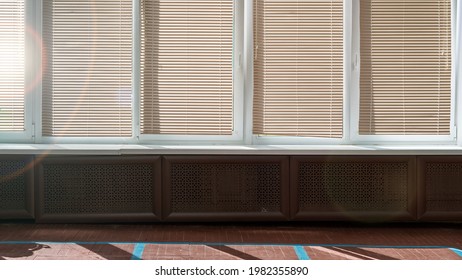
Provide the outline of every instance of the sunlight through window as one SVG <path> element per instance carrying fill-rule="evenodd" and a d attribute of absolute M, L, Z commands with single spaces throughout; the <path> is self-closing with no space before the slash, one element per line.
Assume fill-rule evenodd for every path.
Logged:
<path fill-rule="evenodd" d="M 24 0 L 5 0 L 0 2 L 0 59 L 1 63 L 0 72 L 0 131 L 24 131 L 24 52 L 25 29 L 24 26 Z"/>

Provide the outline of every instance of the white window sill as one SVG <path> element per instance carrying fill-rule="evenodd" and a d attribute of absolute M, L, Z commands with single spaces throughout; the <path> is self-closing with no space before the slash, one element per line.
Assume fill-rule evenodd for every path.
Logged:
<path fill-rule="evenodd" d="M 122 145 L 94 144 L 0 144 L 0 154 L 7 155 L 91 155 L 462 155 L 462 147 L 451 145 L 383 145 L 252 145 L 248 146 L 242 145 L 205 145 L 201 146 L 175 145 L 130 145 L 126 144 Z"/>

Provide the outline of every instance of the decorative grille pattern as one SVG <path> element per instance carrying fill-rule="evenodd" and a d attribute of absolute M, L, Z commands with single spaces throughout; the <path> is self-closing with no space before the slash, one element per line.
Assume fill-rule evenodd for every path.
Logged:
<path fill-rule="evenodd" d="M 408 168 L 407 163 L 397 162 L 301 162 L 299 168 L 299 175 L 298 196 L 300 211 L 388 211 L 392 210 L 399 211 L 406 211 L 407 207 L 408 187 Z"/>
<path fill-rule="evenodd" d="M 26 195 L 27 197 L 27 172 L 28 172 L 26 160 L 0 160 L 0 219 L 2 211 L 21 211 L 27 208 Z"/>
<path fill-rule="evenodd" d="M 44 202 L 44 214 L 98 214 L 143 213 L 152 213 L 153 205 L 153 169 L 151 164 L 44 164 L 43 170 L 44 182 L 43 186 Z"/>
<path fill-rule="evenodd" d="M 426 162 L 425 179 L 426 203 L 426 211 L 462 211 L 462 162 Z"/>
<path fill-rule="evenodd" d="M 278 163 L 173 163 L 171 174 L 171 206 L 172 212 L 189 213 L 206 212 L 210 213 L 221 212 L 280 212 L 281 196 L 281 165 Z"/>

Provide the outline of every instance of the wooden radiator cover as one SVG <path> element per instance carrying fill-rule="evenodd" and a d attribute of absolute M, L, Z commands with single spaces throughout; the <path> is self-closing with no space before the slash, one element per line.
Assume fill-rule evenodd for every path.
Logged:
<path fill-rule="evenodd" d="M 160 214 L 160 157 L 139 157 L 111 156 L 83 157 L 60 157 L 44 159 L 38 166 L 38 183 L 39 199 L 38 222 L 132 222 L 155 221 L 159 220 Z"/>
<path fill-rule="evenodd" d="M 34 219 L 34 202 L 33 195 L 34 186 L 33 181 L 34 175 L 33 156 L 2 156 L 0 158 L 0 219 Z"/>
<path fill-rule="evenodd" d="M 419 212 L 419 218 L 422 220 L 433 221 L 446 221 L 455 220 L 462 221 L 462 156 L 420 156 L 418 159 Z"/>
<path fill-rule="evenodd" d="M 371 221 L 414 220 L 416 216 L 415 172 L 414 161 L 412 157 L 358 156 L 299 156 L 291 158 L 291 197 L 292 217 L 296 220 L 348 220 Z"/>
<path fill-rule="evenodd" d="M 288 157 L 264 156 L 166 156 L 163 163 L 163 212 L 166 220 L 177 221 L 199 220 L 203 221 L 244 220 L 286 220 L 288 216 L 288 184 L 289 162 Z"/>

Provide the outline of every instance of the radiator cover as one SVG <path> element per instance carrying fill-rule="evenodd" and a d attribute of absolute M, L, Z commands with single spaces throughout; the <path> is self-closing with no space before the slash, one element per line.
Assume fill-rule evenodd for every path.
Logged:
<path fill-rule="evenodd" d="M 419 217 L 421 220 L 434 221 L 432 220 L 441 221 L 462 220 L 462 156 L 420 156 L 418 159 L 419 177 L 418 175 L 419 195 Z"/>
<path fill-rule="evenodd" d="M 34 187 L 33 183 L 34 171 L 33 173 L 34 167 L 33 157 L 29 156 L 0 156 L 0 219 L 34 219 L 34 208 L 33 191 Z"/>
<path fill-rule="evenodd" d="M 409 157 L 357 156 L 352 157 L 344 156 L 329 157 L 325 156 L 292 157 L 291 167 L 292 171 L 291 205 L 293 218 L 297 220 L 371 220 L 375 221 L 402 220 L 414 220 L 416 216 L 416 199 L 414 177 L 415 168 L 413 158 Z"/>
<path fill-rule="evenodd" d="M 249 157 L 227 156 L 167 156 L 163 162 L 164 206 L 164 213 L 166 220 L 179 221 L 186 221 L 192 217 L 196 220 L 214 221 L 231 220 L 286 220 L 288 216 L 288 157 L 278 157 L 256 156 Z"/>
<path fill-rule="evenodd" d="M 83 157 L 53 158 L 45 159 L 39 166 L 39 188 L 40 202 L 38 220 L 40 222 L 50 221 L 59 222 L 71 221 L 75 222 L 148 221 L 156 221 L 160 215 L 160 157 L 133 157 L 115 156 L 113 157 Z"/>

